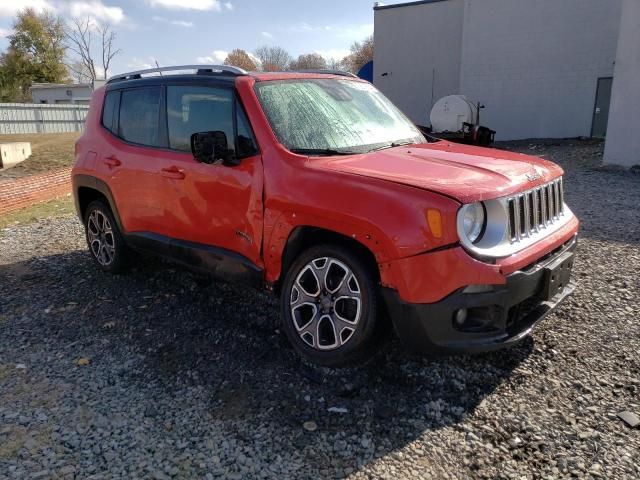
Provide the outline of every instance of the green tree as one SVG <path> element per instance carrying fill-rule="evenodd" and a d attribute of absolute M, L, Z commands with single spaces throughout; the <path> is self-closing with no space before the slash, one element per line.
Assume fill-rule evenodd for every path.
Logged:
<path fill-rule="evenodd" d="M 225 65 L 234 66 L 241 68 L 248 71 L 253 71 L 257 70 L 256 64 L 245 50 L 239 49 L 233 49 L 228 55 L 224 62 Z"/>
<path fill-rule="evenodd" d="M 16 97 L 17 89 L 16 83 L 14 79 L 7 71 L 0 62 L 0 103 L 12 102 L 18 99 Z M 1 57 L 0 60 L 1 63 Z"/>
<path fill-rule="evenodd" d="M 49 12 L 37 13 L 34 9 L 28 8 L 18 13 L 13 26 L 14 33 L 8 37 L 9 45 L 7 51 L 0 56 L 0 93 L 5 101 L 25 101 L 29 99 L 29 88 L 33 82 L 47 82 L 56 83 L 65 81 L 67 77 L 67 70 L 64 64 L 65 47 L 64 42 L 64 27 L 61 19 Z"/>

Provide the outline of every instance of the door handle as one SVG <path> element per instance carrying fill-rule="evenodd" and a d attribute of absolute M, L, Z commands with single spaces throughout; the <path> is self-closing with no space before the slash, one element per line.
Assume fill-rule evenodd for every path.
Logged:
<path fill-rule="evenodd" d="M 185 178 L 185 175 L 184 170 L 178 168 L 174 166 L 173 166 L 161 169 L 161 175 L 168 178 L 180 180 Z"/>
<path fill-rule="evenodd" d="M 121 165 L 121 161 L 116 157 L 112 155 L 112 156 L 107 157 L 104 159 L 104 163 L 111 168 L 116 167 Z"/>

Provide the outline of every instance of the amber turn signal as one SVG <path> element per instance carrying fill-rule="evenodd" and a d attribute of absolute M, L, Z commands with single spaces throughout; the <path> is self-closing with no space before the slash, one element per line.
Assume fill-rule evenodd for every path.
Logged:
<path fill-rule="evenodd" d="M 431 232 L 435 238 L 442 238 L 442 223 L 441 214 L 439 210 L 431 209 L 427 209 L 427 219 L 429 227 Z"/>

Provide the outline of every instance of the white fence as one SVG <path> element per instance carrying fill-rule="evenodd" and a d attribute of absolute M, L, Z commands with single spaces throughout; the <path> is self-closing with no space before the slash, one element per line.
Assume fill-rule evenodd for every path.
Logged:
<path fill-rule="evenodd" d="M 83 131 L 84 123 L 89 107 L 85 105 L 71 104 L 38 104 L 0 103 L 0 134 L 43 133 L 57 133 Z"/>

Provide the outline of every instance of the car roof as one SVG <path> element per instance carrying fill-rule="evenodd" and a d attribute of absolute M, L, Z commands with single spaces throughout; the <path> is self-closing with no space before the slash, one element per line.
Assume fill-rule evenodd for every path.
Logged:
<path fill-rule="evenodd" d="M 311 70 L 279 72 L 247 72 L 234 66 L 198 65 L 186 66 L 165 67 L 126 73 L 112 77 L 107 81 L 106 90 L 156 85 L 179 82 L 186 84 L 195 84 L 212 83 L 233 85 L 238 77 L 252 77 L 256 82 L 264 81 L 315 78 L 351 79 L 358 80 L 353 74 L 336 70 Z M 186 74 L 184 70 L 191 70 Z"/>
<path fill-rule="evenodd" d="M 118 89 L 146 86 L 152 86 L 178 82 L 184 84 L 202 84 L 206 83 L 225 84 L 232 86 L 235 84 L 236 76 L 220 75 L 177 74 L 177 75 L 152 76 L 141 78 L 129 78 L 106 83 L 106 91 Z"/>
<path fill-rule="evenodd" d="M 324 78 L 343 79 L 359 80 L 355 75 L 349 74 L 346 72 L 327 70 L 318 70 L 316 71 L 298 71 L 276 72 L 250 72 L 249 74 L 258 81 L 280 80 L 314 78 Z"/>

